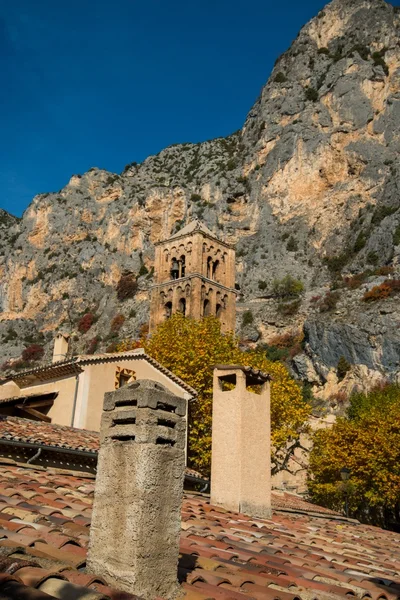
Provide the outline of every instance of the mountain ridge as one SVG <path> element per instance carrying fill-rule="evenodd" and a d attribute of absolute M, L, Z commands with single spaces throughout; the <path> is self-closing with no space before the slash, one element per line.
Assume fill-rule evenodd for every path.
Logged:
<path fill-rule="evenodd" d="M 60 192 L 36 195 L 20 221 L 8 221 L 0 230 L 2 253 L 0 260 L 0 333 L 5 359 L 18 357 L 24 344 L 42 334 L 49 358 L 52 334 L 60 328 L 72 332 L 76 351 L 84 350 L 98 337 L 98 348 L 107 348 L 120 338 L 136 336 L 147 321 L 154 243 L 173 234 L 193 218 L 199 218 L 219 237 L 237 246 L 237 280 L 243 296 L 238 304 L 238 332 L 252 344 L 303 330 L 302 348 L 291 363 L 298 376 L 318 386 L 324 396 L 343 385 L 366 385 L 367 378 L 398 377 L 400 343 L 395 295 L 371 304 L 363 302 L 363 295 L 388 277 L 399 278 L 400 222 L 398 191 L 400 176 L 395 164 L 399 154 L 400 85 L 399 12 L 382 0 L 334 0 L 302 28 L 293 44 L 277 61 L 268 80 L 246 118 L 243 128 L 230 136 L 193 144 L 175 144 L 137 164 L 129 164 L 120 175 L 94 168 L 82 175 L 74 175 Z M 289 274 L 305 286 L 301 302 L 276 298 L 272 292 L 274 281 Z M 120 303 L 116 293 L 120 278 L 139 275 L 137 296 Z M 332 383 L 339 356 L 344 356 L 360 373 Z M 85 310 L 97 318 L 88 333 L 79 332 L 78 322 Z M 335 305 L 326 311 L 320 309 L 327 295 L 335 292 L 335 286 L 340 292 Z M 118 332 L 108 330 L 111 321 L 120 313 L 126 318 Z M 358 287 L 345 284 L 345 279 L 364 272 L 365 276 Z M 242 315 L 252 311 L 253 323 L 242 326 Z M 391 269 L 384 276 L 382 267 Z"/>

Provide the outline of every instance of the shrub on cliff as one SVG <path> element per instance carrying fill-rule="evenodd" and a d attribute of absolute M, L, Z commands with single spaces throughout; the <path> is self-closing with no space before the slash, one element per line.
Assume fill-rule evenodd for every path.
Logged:
<path fill-rule="evenodd" d="M 274 80 L 276 83 L 283 83 L 287 81 L 287 77 L 285 76 L 283 72 L 278 72 L 275 77 Z"/>
<path fill-rule="evenodd" d="M 245 327 L 252 324 L 254 320 L 254 318 L 252 312 L 249 310 L 248 310 L 244 312 L 242 318 L 242 327 Z"/>
<path fill-rule="evenodd" d="M 282 315 L 286 316 L 290 316 L 296 314 L 298 311 L 301 305 L 301 299 L 297 299 L 290 302 L 280 302 L 277 307 L 277 312 Z"/>
<path fill-rule="evenodd" d="M 24 362 L 31 362 L 40 360 L 43 357 L 44 353 L 44 347 L 38 344 L 31 344 L 31 345 L 25 348 L 22 353 L 22 358 Z"/>
<path fill-rule="evenodd" d="M 92 326 L 94 322 L 95 319 L 93 314 L 89 312 L 82 316 L 78 322 L 77 329 L 82 333 L 87 333 Z"/>
<path fill-rule="evenodd" d="M 119 281 L 116 288 L 117 296 L 120 301 L 123 301 L 134 297 L 137 291 L 138 287 L 136 277 L 132 274 L 122 275 Z"/>
<path fill-rule="evenodd" d="M 320 302 L 319 304 L 319 308 L 320 312 L 329 312 L 335 309 L 340 298 L 340 294 L 339 291 L 328 291 Z"/>
<path fill-rule="evenodd" d="M 285 299 L 288 298 L 295 298 L 299 296 L 304 290 L 304 286 L 302 282 L 287 274 L 282 280 L 274 279 L 272 286 L 272 292 L 274 296 Z"/>
<path fill-rule="evenodd" d="M 337 375 L 340 381 L 341 380 L 346 376 L 346 375 L 349 370 L 350 370 L 351 366 L 344 356 L 340 356 L 337 367 Z"/>
<path fill-rule="evenodd" d="M 95 336 L 95 337 L 91 339 L 87 347 L 87 351 L 86 349 L 87 354 L 94 354 L 101 340 L 101 338 L 97 336 Z"/>
<path fill-rule="evenodd" d="M 112 319 L 110 328 L 111 332 L 118 332 L 121 328 L 125 321 L 125 317 L 121 314 L 118 314 Z"/>
<path fill-rule="evenodd" d="M 310 101 L 315 102 L 318 100 L 318 91 L 311 87 L 308 87 L 305 92 L 305 96 L 306 100 Z"/>
<path fill-rule="evenodd" d="M 370 290 L 364 293 L 363 301 L 368 302 L 372 302 L 380 300 L 385 299 L 395 294 L 400 292 L 400 280 L 392 279 L 388 279 L 390 280 L 385 280 L 382 284 L 375 286 Z"/>

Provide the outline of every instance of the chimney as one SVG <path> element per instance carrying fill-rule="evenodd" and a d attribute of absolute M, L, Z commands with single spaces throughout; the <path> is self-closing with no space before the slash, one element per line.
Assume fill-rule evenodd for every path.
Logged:
<path fill-rule="evenodd" d="M 69 347 L 69 335 L 64 333 L 58 333 L 55 338 L 53 354 L 53 358 L 52 362 L 62 361 L 67 358 Z"/>
<path fill-rule="evenodd" d="M 235 366 L 216 366 L 214 370 L 212 426 L 211 503 L 236 512 L 240 512 L 253 517 L 266 518 L 271 517 L 270 396 L 270 378 L 268 374 L 245 367 Z M 260 387 L 260 395 L 249 390 L 251 385 Z"/>
<path fill-rule="evenodd" d="M 109 584 L 149 600 L 159 596 L 173 600 L 180 590 L 177 580 L 177 571 L 181 522 L 181 507 L 185 464 L 186 400 L 177 397 L 160 384 L 149 380 L 139 380 L 105 395 L 100 434 L 100 446 L 87 566 L 90 571 L 103 576 Z"/>

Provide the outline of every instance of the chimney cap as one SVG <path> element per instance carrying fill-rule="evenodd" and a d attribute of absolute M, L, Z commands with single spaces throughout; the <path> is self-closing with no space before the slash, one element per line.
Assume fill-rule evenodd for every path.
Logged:
<path fill-rule="evenodd" d="M 140 408 L 164 409 L 173 412 L 182 417 L 186 415 L 186 400 L 179 397 L 169 390 L 162 384 L 153 380 L 139 379 L 128 384 L 114 391 L 105 393 L 104 398 L 103 411 L 109 411 L 114 410 L 122 401 L 125 405 L 131 403 Z"/>
<path fill-rule="evenodd" d="M 250 366 L 238 365 L 215 365 L 213 370 L 224 371 L 234 371 L 241 370 L 246 376 L 250 380 L 249 384 L 258 384 L 273 380 L 270 374 L 254 368 Z"/>

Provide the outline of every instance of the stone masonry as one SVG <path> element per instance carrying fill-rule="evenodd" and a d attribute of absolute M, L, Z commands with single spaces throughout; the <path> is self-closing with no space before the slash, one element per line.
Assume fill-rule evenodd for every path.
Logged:
<path fill-rule="evenodd" d="M 150 331 L 154 330 L 157 325 L 176 312 L 195 319 L 199 319 L 205 316 L 214 315 L 220 319 L 222 331 L 234 331 L 236 314 L 235 269 L 235 252 L 232 246 L 217 239 L 205 225 L 195 220 L 169 239 L 155 245 L 155 284 L 151 291 Z"/>
<path fill-rule="evenodd" d="M 214 371 L 213 400 L 213 408 L 211 486 L 211 503 L 225 508 L 231 511 L 240 512 L 253 517 L 266 518 L 271 517 L 271 482 L 270 401 L 270 376 L 245 366 L 217 366 Z M 250 390 L 251 386 L 261 386 L 260 395 Z"/>
<path fill-rule="evenodd" d="M 136 594 L 147 600 L 160 596 L 173 599 L 178 593 L 177 570 L 179 551 L 180 518 L 185 462 L 186 401 L 173 395 L 161 384 L 147 380 L 140 380 L 132 383 L 116 391 L 105 394 L 101 428 L 101 438 L 87 567 L 91 572 L 103 575 L 108 583 L 122 590 Z"/>

